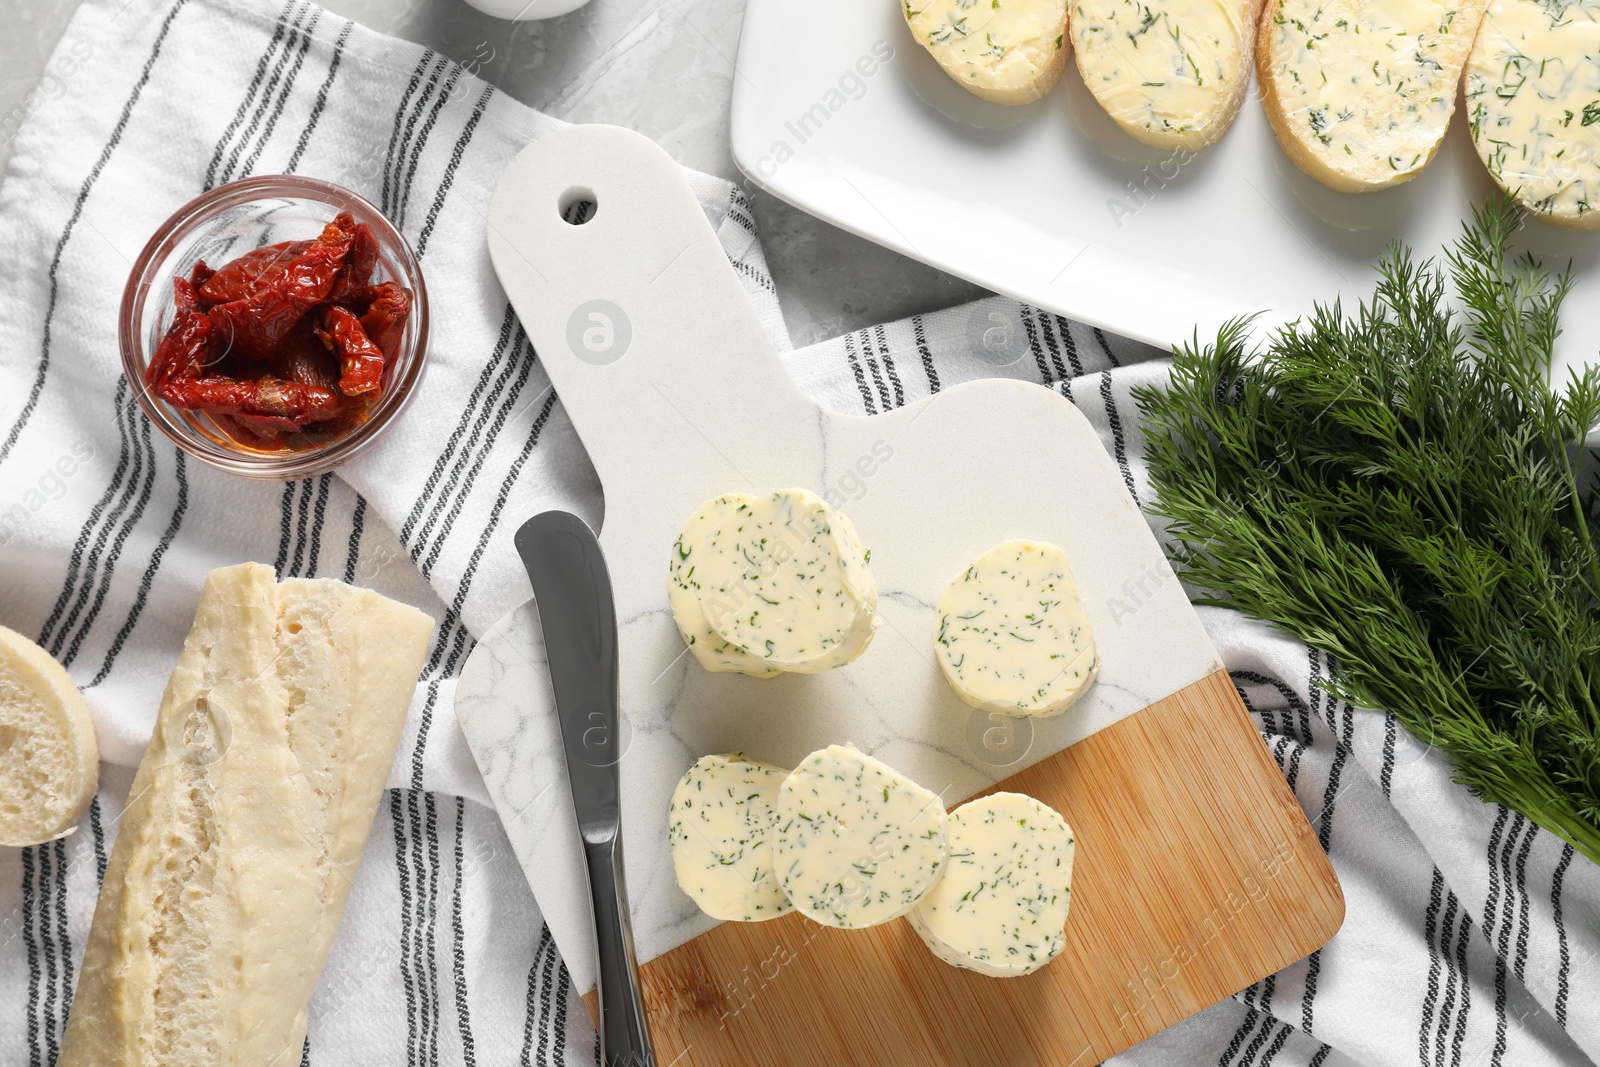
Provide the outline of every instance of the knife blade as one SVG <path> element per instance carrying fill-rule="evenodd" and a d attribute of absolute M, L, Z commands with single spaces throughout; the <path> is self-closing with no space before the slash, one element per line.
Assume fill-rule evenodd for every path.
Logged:
<path fill-rule="evenodd" d="M 617 624 L 609 574 L 597 538 L 583 521 L 570 513 L 550 510 L 525 522 L 513 539 L 532 585 L 545 643 L 572 796 L 585 857 L 586 878 L 593 903 L 598 963 L 597 995 L 602 1064 L 650 1067 L 655 1062 L 645 1017 L 629 917 L 622 857 L 619 773 L 621 746 Z"/>

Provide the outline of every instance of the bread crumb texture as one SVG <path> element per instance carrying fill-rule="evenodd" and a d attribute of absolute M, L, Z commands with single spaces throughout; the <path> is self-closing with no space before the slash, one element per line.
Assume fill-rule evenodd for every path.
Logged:
<path fill-rule="evenodd" d="M 131 791 L 101 891 L 62 1053 L 60 1067 L 159 1065 L 167 1067 L 298 1062 L 305 1032 L 307 1004 L 329 950 L 394 753 L 433 625 L 424 612 L 330 580 L 291 579 L 278 584 L 270 567 L 249 563 L 211 573 Z"/>
<path fill-rule="evenodd" d="M 16 847 L 38 844 L 70 833 L 94 796 L 98 780 L 98 752 L 88 707 L 65 669 L 34 642 L 0 626 L 0 845 Z"/>

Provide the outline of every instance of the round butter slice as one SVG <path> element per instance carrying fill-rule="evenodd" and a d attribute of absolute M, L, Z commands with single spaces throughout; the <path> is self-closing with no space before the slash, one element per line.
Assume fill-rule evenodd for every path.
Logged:
<path fill-rule="evenodd" d="M 0 845 L 17 847 L 37 844 L 67 835 L 89 805 L 97 788 L 99 764 L 98 751 L 89 709 L 66 670 L 38 645 L 10 630 L 0 626 Z"/>
<path fill-rule="evenodd" d="M 780 916 L 793 908 L 773 872 L 771 839 L 775 820 L 774 807 L 786 770 L 735 755 L 708 755 L 698 760 L 681 779 L 672 796 L 670 807 L 669 842 L 678 884 L 705 914 L 720 920 L 760 921 Z"/>
<path fill-rule="evenodd" d="M 1026 104 L 1044 95 L 1058 80 L 1068 53 L 1069 6 L 1065 0 L 1007 0 L 1003 3 L 971 0 L 900 0 L 911 33 L 951 78 L 978 97 L 1001 104 Z"/>
<path fill-rule="evenodd" d="M 1540 0 L 1491 0 L 1468 59 L 1464 85 L 1471 133 L 1476 149 L 1496 183 L 1537 217 L 1556 226 L 1579 230 L 1600 230 L 1600 2 L 1589 0 L 1553 6 Z"/>
<path fill-rule="evenodd" d="M 1386 188 L 1413 179 L 1434 157 L 1450 123 L 1465 63 L 1487 0 L 1272 0 L 1262 20 L 1256 56 L 1263 103 L 1279 142 L 1292 161 L 1313 178 L 1336 191 L 1356 193 Z"/>
<path fill-rule="evenodd" d="M 1054 545 L 1024 540 L 1004 541 L 981 556 L 947 586 L 937 605 L 934 641 L 937 662 L 951 687 L 965 702 L 980 709 L 1024 717 L 1047 717 L 1060 714 L 1086 692 L 1098 673 L 1098 657 L 1089 624 L 1074 586 L 1065 553 Z"/>
<path fill-rule="evenodd" d="M 1075 842 L 1069 826 L 1059 813 L 1030 796 L 1001 792 L 966 803 L 950 813 L 948 821 L 949 857 L 943 878 L 909 915 L 909 921 L 935 955 L 949 964 L 995 977 L 1015 977 L 1038 970 L 1059 954 L 1064 944 Z"/>
<path fill-rule="evenodd" d="M 945 810 L 937 795 L 851 745 L 835 745 L 812 753 L 783 781 L 778 797 L 773 860 L 782 887 L 797 910 L 820 924 L 843 929 L 868 927 L 894 919 L 911 909 L 938 880 L 946 855 Z"/>
<path fill-rule="evenodd" d="M 672 550 L 668 581 L 669 602 L 680 633 L 690 651 L 706 670 L 714 672 L 735 672 L 761 678 L 773 677 L 781 672 L 724 641 L 710 626 L 701 607 L 699 566 L 704 557 L 705 539 L 726 514 L 754 499 L 748 494 L 731 493 L 722 495 L 706 502 L 686 521 Z"/>
<path fill-rule="evenodd" d="M 698 553 L 695 574 L 702 612 L 717 637 L 771 668 L 794 673 L 819 673 L 851 662 L 867 648 L 878 625 L 876 586 L 867 565 L 867 557 L 849 520 L 810 490 L 787 488 L 737 505 L 715 525 Z"/>
<path fill-rule="evenodd" d="M 1071 34 L 1076 61 L 1086 86 L 1112 119 L 1131 136 L 1147 144 L 1182 150 L 1198 150 L 1218 139 L 1231 124 L 1241 107 L 1249 84 L 1261 0 L 1079 0 L 1073 12 Z"/>

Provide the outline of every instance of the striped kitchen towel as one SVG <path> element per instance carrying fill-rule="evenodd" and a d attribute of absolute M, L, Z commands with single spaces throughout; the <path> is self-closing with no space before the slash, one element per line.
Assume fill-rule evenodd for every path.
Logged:
<path fill-rule="evenodd" d="M 77 835 L 36 849 L 0 851 L 0 1064 L 53 1064 L 116 820 L 207 570 L 251 558 L 290 574 L 342 577 L 428 609 L 440 622 L 366 856 L 313 1007 L 303 1064 L 593 1064 L 596 1039 L 463 745 L 450 710 L 455 679 L 475 637 L 526 594 L 506 533 L 521 517 L 554 506 L 597 520 L 602 504 L 592 469 L 489 267 L 482 236 L 484 207 L 499 170 L 521 146 L 558 125 L 495 92 L 441 56 L 369 32 L 299 0 L 280 6 L 222 0 L 86 0 L 52 61 L 52 89 L 34 101 L 0 193 L 0 624 L 37 637 L 87 690 L 107 763 L 100 794 Z M 1381 714 L 1330 702 L 1314 684 L 1330 667 L 1297 643 L 1227 612 L 1202 616 L 1342 879 L 1350 911 L 1343 931 L 1322 951 L 1117 1059 L 1122 1064 L 1580 1064 L 1600 1057 L 1600 872 L 1522 818 L 1476 801 L 1448 781 L 1448 768 Z M 325 178 L 361 191 L 402 225 L 430 280 L 434 346 L 426 393 L 379 449 L 339 474 L 279 486 L 241 482 L 187 461 L 148 427 L 121 380 L 113 321 L 123 279 L 148 234 L 174 208 L 203 189 L 245 174 L 289 171 Z M 1136 500 L 1149 501 L 1129 387 L 1166 374 L 1158 353 L 999 298 L 842 337 L 786 356 L 804 387 L 838 410 L 877 413 L 978 375 L 1020 376 L 1068 395 L 1095 424 Z M 733 185 L 695 174 L 690 180 L 773 337 L 788 347 L 746 199 Z"/>

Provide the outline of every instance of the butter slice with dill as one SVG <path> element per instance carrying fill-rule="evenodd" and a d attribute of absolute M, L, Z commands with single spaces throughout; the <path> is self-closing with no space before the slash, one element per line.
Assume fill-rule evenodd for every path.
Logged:
<path fill-rule="evenodd" d="M 951 78 L 979 97 L 1001 104 L 1024 104 L 1039 98 L 1057 82 L 1071 45 L 1067 38 L 1069 14 L 1068 0 L 901 0 L 903 11 L 912 34 Z"/>
<path fill-rule="evenodd" d="M 725 513 L 698 550 L 695 574 L 701 610 L 714 633 L 727 644 L 773 669 L 795 673 L 819 673 L 851 662 L 867 648 L 878 625 L 876 585 L 868 568 L 868 556 L 848 519 L 808 489 L 785 489 L 748 500 Z"/>
<path fill-rule="evenodd" d="M 703 912 L 715 919 L 750 922 L 775 918 L 793 909 L 773 872 L 771 840 L 775 821 L 774 805 L 786 770 L 736 755 L 703 756 L 688 770 L 675 789 L 670 804 L 669 843 L 678 884 Z"/>
<path fill-rule="evenodd" d="M 809 754 L 784 781 L 779 791 L 772 859 L 782 887 L 797 910 L 820 924 L 843 929 L 868 927 L 892 920 L 912 909 L 938 880 L 946 857 L 946 812 L 938 796 L 878 760 L 849 745 L 835 745 Z"/>
<path fill-rule="evenodd" d="M 908 920 L 934 954 L 949 964 L 994 977 L 1013 977 L 1035 972 L 1059 954 L 1064 945 L 1075 843 L 1070 827 L 1059 813 L 1033 798 L 1012 792 L 1000 792 L 961 805 L 948 816 L 949 853 L 944 874 L 937 885 L 911 912 Z"/>
<path fill-rule="evenodd" d="M 698 662 L 708 671 L 741 673 L 760 678 L 772 677 L 781 672 L 757 658 L 731 645 L 716 634 L 706 618 L 700 603 L 700 564 L 704 557 L 704 540 L 725 515 L 753 499 L 749 494 L 729 493 L 705 502 L 686 522 L 672 548 L 668 576 L 669 601 L 676 624 L 685 643 Z"/>
<path fill-rule="evenodd" d="M 938 601 L 935 619 L 934 646 L 940 669 L 955 692 L 972 707 L 1023 717 L 1049 717 L 1063 712 L 1087 690 L 1098 673 L 1098 656 L 1090 627 L 1073 582 L 1065 553 L 1055 545 L 1025 540 L 1001 542 L 977 559 L 948 585 Z"/>
<path fill-rule="evenodd" d="M 1174 149 L 1197 150 L 1213 142 L 1226 131 L 1239 111 L 1249 85 L 1261 0 L 1076 0 L 1071 18 L 1071 35 L 1076 61 L 1087 87 L 1114 121 L 1133 137 L 1145 143 Z"/>
<path fill-rule="evenodd" d="M 1470 130 L 1478 152 L 1495 181 L 1534 215 L 1558 227 L 1580 230 L 1600 229 L 1600 58 L 1600 0 L 1566 0 L 1557 4 L 1535 0 L 1491 0 L 1467 63 L 1465 85 Z"/>

